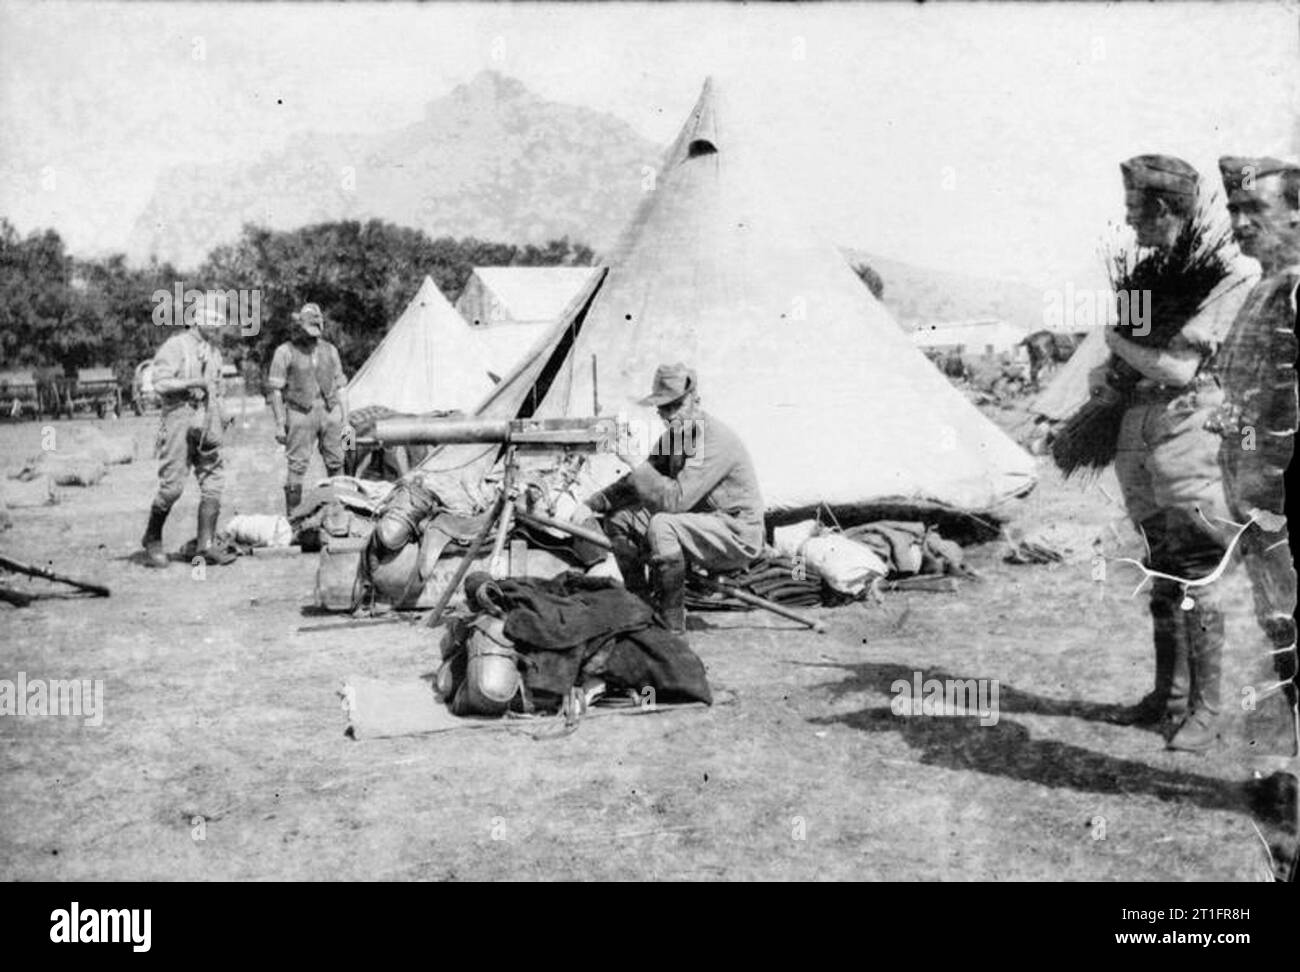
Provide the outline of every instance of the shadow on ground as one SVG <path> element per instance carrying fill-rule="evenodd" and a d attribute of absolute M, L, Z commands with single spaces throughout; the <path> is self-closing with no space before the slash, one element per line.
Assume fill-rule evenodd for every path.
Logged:
<path fill-rule="evenodd" d="M 1185 771 L 1166 769 L 1052 740 L 1033 738 L 1028 727 L 1001 716 L 995 725 L 982 725 L 978 716 L 898 716 L 888 705 L 845 714 L 818 717 L 808 720 L 815 725 L 841 725 L 867 733 L 895 732 L 919 754 L 920 763 L 956 771 L 969 771 L 1052 787 L 1104 794 L 1152 796 L 1162 800 L 1184 802 L 1207 809 L 1250 812 L 1241 784 Z M 1076 700 L 1050 700 L 1000 684 L 998 713 L 1015 712 L 1103 720 L 1117 707 Z M 891 685 L 898 679 L 911 682 L 916 667 L 891 662 L 824 666 L 849 670 L 841 681 L 824 686 L 834 698 L 869 691 L 891 696 Z M 965 678 L 941 669 L 926 670 L 925 679 Z"/>

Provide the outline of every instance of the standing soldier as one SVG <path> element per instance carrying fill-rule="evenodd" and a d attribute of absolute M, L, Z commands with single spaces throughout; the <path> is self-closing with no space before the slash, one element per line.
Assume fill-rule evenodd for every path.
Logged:
<path fill-rule="evenodd" d="M 1231 518 L 1239 524 L 1255 519 L 1241 537 L 1240 550 L 1252 587 L 1256 617 L 1270 644 L 1253 707 L 1248 707 L 1246 728 L 1253 753 L 1286 758 L 1291 771 L 1282 784 L 1290 789 L 1293 812 L 1296 788 L 1294 757 L 1300 753 L 1300 719 L 1297 715 L 1296 583 L 1285 514 L 1284 472 L 1292 457 L 1298 410 L 1295 369 L 1298 289 L 1300 285 L 1300 165 L 1271 158 L 1224 158 L 1219 163 L 1228 199 L 1233 232 L 1243 252 L 1258 260 L 1264 273 L 1238 315 L 1215 365 L 1226 399 L 1209 425 L 1223 436 L 1219 456 Z"/>
<path fill-rule="evenodd" d="M 1223 522 L 1226 506 L 1217 461 L 1218 439 L 1202 426 L 1220 400 L 1207 365 L 1246 295 L 1249 276 L 1239 260 L 1162 348 L 1128 339 L 1115 327 L 1106 328 L 1105 336 L 1110 352 L 1140 374 L 1120 426 L 1115 466 L 1129 515 L 1147 537 L 1150 569 L 1191 580 L 1204 577 L 1218 566 L 1227 548 Z M 1193 598 L 1185 598 L 1178 582 L 1155 577 L 1149 601 L 1155 654 L 1154 689 L 1117 718 L 1123 724 L 1164 726 L 1172 749 L 1203 750 L 1213 742 L 1217 715 L 1224 620 L 1217 591 L 1211 586 L 1198 588 Z M 1187 241 L 1196 221 L 1200 179 L 1190 164 L 1171 156 L 1143 155 L 1120 164 L 1126 193 L 1126 219 L 1135 232 L 1137 244 L 1165 260 L 1175 253 L 1193 256 Z M 1103 384 L 1110 368 L 1104 364 L 1091 376 L 1094 387 Z M 1176 272 L 1168 286 L 1179 286 Z M 1150 307 L 1161 300 L 1153 293 Z"/>
<path fill-rule="evenodd" d="M 319 447 L 328 477 L 341 474 L 344 466 L 343 430 L 347 422 L 346 383 L 338 351 L 332 343 L 321 338 L 323 318 L 318 305 L 308 302 L 293 318 L 295 324 L 292 339 L 279 345 L 273 355 L 267 383 L 271 389 L 271 404 L 276 425 L 276 442 L 286 445 L 288 471 L 285 492 L 286 514 L 290 517 L 302 498 L 302 485 L 313 451 Z"/>
<path fill-rule="evenodd" d="M 187 472 L 192 468 L 200 489 L 196 554 L 210 564 L 228 564 L 235 556 L 213 546 L 224 480 L 221 450 L 224 418 L 222 407 L 221 378 L 222 357 L 216 344 L 224 316 L 211 306 L 195 307 L 192 320 L 184 331 L 167 339 L 158 350 L 153 361 L 153 382 L 163 404 L 157 446 L 160 459 L 158 492 L 152 504 L 147 529 L 142 541 L 147 566 L 161 568 L 169 564 L 162 545 L 162 530 L 170 510 L 183 492 Z"/>

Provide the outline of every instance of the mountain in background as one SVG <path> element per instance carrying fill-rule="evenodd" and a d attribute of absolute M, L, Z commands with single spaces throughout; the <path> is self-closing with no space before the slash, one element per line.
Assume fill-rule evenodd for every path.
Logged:
<path fill-rule="evenodd" d="M 640 202 L 645 169 L 657 170 L 663 151 L 616 117 L 585 108 L 546 101 L 528 91 L 521 82 L 487 70 L 427 106 L 424 119 L 397 131 L 375 135 L 309 135 L 296 138 L 290 146 L 244 165 L 187 165 L 168 169 L 132 230 L 127 256 L 142 263 L 153 255 L 183 268 L 197 267 L 215 246 L 236 240 L 246 222 L 282 231 L 336 220 L 377 218 L 424 231 L 426 235 L 538 244 L 565 236 L 603 251 L 612 245 Z M 1035 287 L 927 268 L 847 248 L 843 253 L 852 264 L 869 263 L 884 281 L 884 302 L 903 326 L 993 316 L 1032 331 L 1041 327 L 1043 296 Z"/>
<path fill-rule="evenodd" d="M 336 220 L 377 218 L 420 229 L 431 237 L 450 236 L 535 244 L 566 236 L 601 250 L 612 244 L 642 195 L 643 166 L 657 169 L 663 150 L 616 117 L 588 109 L 542 100 L 515 80 L 487 70 L 427 106 L 424 119 L 403 129 L 378 135 L 312 135 L 300 137 L 284 149 L 245 165 L 185 165 L 166 171 L 133 229 L 126 249 L 131 260 L 144 261 L 153 255 L 183 267 L 196 267 L 214 246 L 237 239 L 245 222 L 282 230 Z"/>
<path fill-rule="evenodd" d="M 942 323 L 984 318 L 997 318 L 1031 333 L 1044 327 L 1044 292 L 1040 288 L 1027 284 L 973 276 L 915 265 L 858 250 L 846 249 L 841 250 L 852 266 L 869 265 L 883 281 L 883 301 L 898 322 L 909 332 L 919 323 Z"/>

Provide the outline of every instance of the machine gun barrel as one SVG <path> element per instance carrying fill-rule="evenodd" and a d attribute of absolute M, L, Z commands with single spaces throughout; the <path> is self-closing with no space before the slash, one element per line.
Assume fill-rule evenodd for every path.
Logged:
<path fill-rule="evenodd" d="M 453 443 L 507 443 L 510 437 L 510 420 L 454 417 L 440 418 L 411 416 L 379 419 L 375 423 L 372 437 L 385 446 L 418 444 L 425 445 L 437 445 Z"/>
<path fill-rule="evenodd" d="M 504 419 L 473 417 L 435 417 L 415 416 L 386 418 L 376 421 L 371 438 L 382 446 L 407 445 L 438 445 L 454 443 L 497 443 L 544 449 L 579 449 L 583 451 L 618 451 L 621 428 L 618 419 L 611 417 L 529 419 Z"/>

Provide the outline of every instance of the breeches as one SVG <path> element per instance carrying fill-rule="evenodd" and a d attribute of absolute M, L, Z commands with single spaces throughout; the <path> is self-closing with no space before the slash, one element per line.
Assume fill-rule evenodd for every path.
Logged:
<path fill-rule="evenodd" d="M 762 550 L 762 526 L 737 523 L 722 515 L 705 513 L 652 513 L 643 507 L 629 507 L 617 511 L 605 519 L 605 531 L 613 539 L 620 536 L 633 542 L 646 560 L 680 558 L 707 571 L 725 571 L 743 568 L 753 561 Z"/>
<path fill-rule="evenodd" d="M 1204 424 L 1212 410 L 1210 406 L 1190 404 L 1191 395 L 1164 402 L 1132 405 L 1126 412 L 1121 423 L 1115 466 L 1128 513 L 1135 523 L 1141 523 L 1163 510 L 1180 509 L 1194 514 L 1198 511 L 1215 526 L 1222 526 L 1216 517 L 1226 516 L 1227 509 L 1218 457 L 1220 437 L 1205 429 Z"/>
<path fill-rule="evenodd" d="M 156 448 L 159 460 L 159 489 L 153 505 L 160 509 L 169 510 L 182 494 L 187 474 L 192 468 L 202 497 L 220 499 L 224 484 L 224 471 L 221 453 L 221 434 L 219 428 L 192 428 L 196 419 L 202 418 L 201 413 L 192 406 L 183 405 L 162 413 Z"/>
<path fill-rule="evenodd" d="M 344 460 L 342 441 L 342 409 L 336 405 L 334 409 L 327 410 L 322 402 L 318 401 L 309 412 L 304 412 L 292 407 L 288 407 L 288 423 L 286 449 L 288 470 L 287 485 L 300 485 L 306 473 L 313 452 L 318 446 L 322 455 L 327 475 L 337 475 L 342 471 Z"/>

